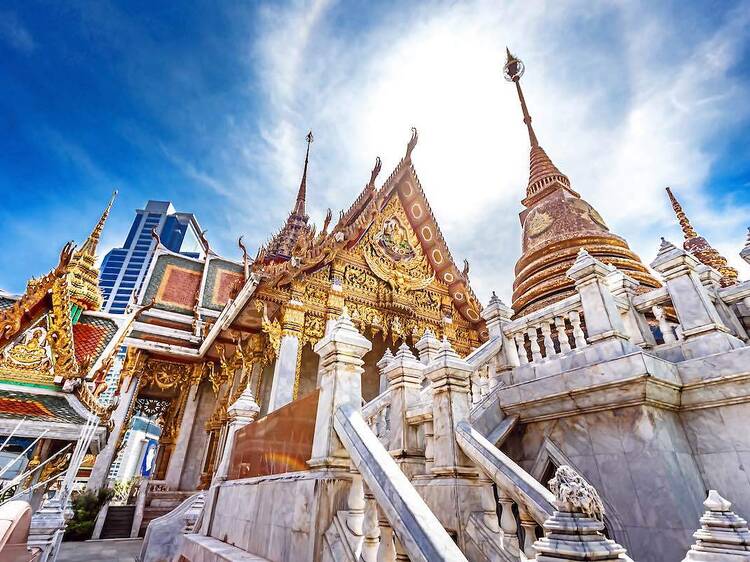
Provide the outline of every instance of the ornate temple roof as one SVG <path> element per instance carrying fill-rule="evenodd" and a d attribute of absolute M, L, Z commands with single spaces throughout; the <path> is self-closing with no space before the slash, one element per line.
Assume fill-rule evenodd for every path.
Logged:
<path fill-rule="evenodd" d="M 95 264 L 97 248 L 101 234 L 117 193 L 115 191 L 96 225 L 84 243 L 73 255 L 68 268 L 68 283 L 71 302 L 84 310 L 98 310 L 102 303 L 102 298 L 98 283 L 99 271 Z"/>
<path fill-rule="evenodd" d="M 684 235 L 683 247 L 687 251 L 691 253 L 702 263 L 717 270 L 722 275 L 720 282 L 722 286 L 735 285 L 738 281 L 738 271 L 734 268 L 728 265 L 728 261 L 701 236 L 696 232 L 689 221 L 680 204 L 668 186 L 666 190 L 675 213 Z"/>
<path fill-rule="evenodd" d="M 520 83 L 524 70 L 523 63 L 508 51 L 504 73 L 507 80 L 515 83 L 530 141 L 530 156 L 529 179 L 525 197 L 522 202 L 525 208 L 519 215 L 523 231 L 522 254 L 516 265 L 512 307 L 518 317 L 574 294 L 574 284 L 566 275 L 579 250 L 584 248 L 598 259 L 624 271 L 644 286 L 655 287 L 660 286 L 637 255 L 631 251 L 624 239 L 612 233 L 599 213 L 572 188 L 569 178 L 558 169 L 538 142 Z"/>

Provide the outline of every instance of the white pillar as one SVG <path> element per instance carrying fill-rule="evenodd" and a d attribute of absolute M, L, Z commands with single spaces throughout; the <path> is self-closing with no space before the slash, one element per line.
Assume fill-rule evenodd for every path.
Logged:
<path fill-rule="evenodd" d="M 316 345 L 314 350 L 320 356 L 319 367 L 320 392 L 316 417 L 315 431 L 312 450 L 312 457 L 307 464 L 313 468 L 324 467 L 333 467 L 350 468 L 348 456 L 334 429 L 333 421 L 336 410 L 343 404 L 352 403 L 360 407 L 362 398 L 361 385 L 361 377 L 364 370 L 362 357 L 371 349 L 371 343 L 357 331 L 345 311 L 329 332 Z"/>
<path fill-rule="evenodd" d="M 199 383 L 195 383 L 190 387 L 189 392 L 180 424 L 177 440 L 169 460 L 165 477 L 166 486 L 171 490 L 175 490 L 179 489 L 180 481 L 185 460 L 198 406 Z"/>
<path fill-rule="evenodd" d="M 426 367 L 426 373 L 432 383 L 433 395 L 432 405 L 433 413 L 433 449 L 434 463 L 432 469 L 432 474 L 456 476 L 469 474 L 476 475 L 477 470 L 459 447 L 455 437 L 455 423 L 468 419 L 470 410 L 469 395 L 470 376 L 473 370 L 469 364 L 458 356 L 448 341 L 444 339 L 439 353 L 433 362 Z"/>
<path fill-rule="evenodd" d="M 607 278 L 611 271 L 601 262 L 582 249 L 579 253 L 574 263 L 567 272 L 567 276 L 575 282 L 576 289 L 580 295 L 588 337 L 589 344 L 601 343 L 608 345 L 608 350 L 600 346 L 599 351 L 609 355 L 621 355 L 639 350 L 630 341 Z"/>

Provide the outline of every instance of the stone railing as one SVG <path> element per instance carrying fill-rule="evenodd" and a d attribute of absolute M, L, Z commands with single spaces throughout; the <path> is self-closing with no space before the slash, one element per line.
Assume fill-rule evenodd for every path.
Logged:
<path fill-rule="evenodd" d="M 516 320 L 503 327 L 503 332 L 508 339 L 514 342 L 520 365 L 554 358 L 560 355 L 566 354 L 573 350 L 581 349 L 589 345 L 583 327 L 582 318 L 583 312 L 580 295 L 575 295 Z"/>
<path fill-rule="evenodd" d="M 532 559 L 536 556 L 533 545 L 537 538 L 537 530 L 554 512 L 554 495 L 506 455 L 496 448 L 466 421 L 462 421 L 456 424 L 456 440 L 463 451 L 497 486 L 498 498 L 501 507 L 500 524 L 505 544 L 511 549 L 515 546 L 523 551 L 527 559 Z M 518 519 L 514 516 L 514 511 L 518 511 Z"/>
<path fill-rule="evenodd" d="M 376 434 L 379 439 L 387 440 L 390 429 L 390 421 L 391 393 L 389 389 L 388 389 L 363 406 L 362 414 L 371 430 Z"/>
<path fill-rule="evenodd" d="M 398 560 L 410 560 L 414 562 L 459 562 L 467 560 L 458 547 L 388 452 L 375 437 L 357 408 L 351 404 L 345 404 L 336 409 L 334 421 L 335 431 L 351 456 L 352 482 L 348 498 L 347 527 L 354 537 L 359 537 L 362 544 L 354 548 L 355 556 L 360 555 L 364 562 L 394 562 Z M 371 496 L 368 501 L 365 491 L 365 484 Z"/>

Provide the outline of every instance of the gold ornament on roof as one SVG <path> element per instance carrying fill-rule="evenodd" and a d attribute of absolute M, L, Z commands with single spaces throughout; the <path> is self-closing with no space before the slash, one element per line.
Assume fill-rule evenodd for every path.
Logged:
<path fill-rule="evenodd" d="M 385 281 L 396 291 L 402 292 L 423 289 L 430 285 L 434 277 L 420 243 L 413 231 L 398 198 L 393 198 L 375 220 L 370 229 L 362 249 L 362 253 L 368 265 L 376 276 Z"/>

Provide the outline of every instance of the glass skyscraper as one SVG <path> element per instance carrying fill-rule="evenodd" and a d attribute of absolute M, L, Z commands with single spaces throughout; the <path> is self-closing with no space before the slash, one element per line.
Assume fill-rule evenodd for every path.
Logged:
<path fill-rule="evenodd" d="M 190 213 L 177 213 L 170 202 L 149 200 L 144 209 L 138 209 L 130 230 L 123 247 L 113 249 L 104 257 L 100 270 L 100 278 L 99 282 L 103 298 L 102 311 L 114 313 L 123 313 L 132 300 L 133 293 L 139 291 L 155 250 L 155 243 L 150 233 L 155 229 L 165 247 L 175 252 L 194 257 L 199 257 L 205 253 L 199 237 L 200 227 L 194 215 Z"/>
<path fill-rule="evenodd" d="M 112 249 L 104 258 L 101 265 L 99 283 L 103 298 L 102 311 L 118 314 L 124 313 L 127 307 L 132 301 L 133 293 L 139 291 L 152 259 L 155 249 L 155 242 L 150 233 L 155 229 L 163 245 L 170 250 L 193 257 L 203 257 L 205 251 L 199 237 L 201 227 L 192 213 L 177 213 L 170 202 L 149 200 L 144 209 L 138 209 L 123 247 Z M 109 404 L 113 396 L 125 356 L 124 346 L 117 355 L 113 366 L 105 377 L 108 387 L 99 397 L 100 403 Z"/>

